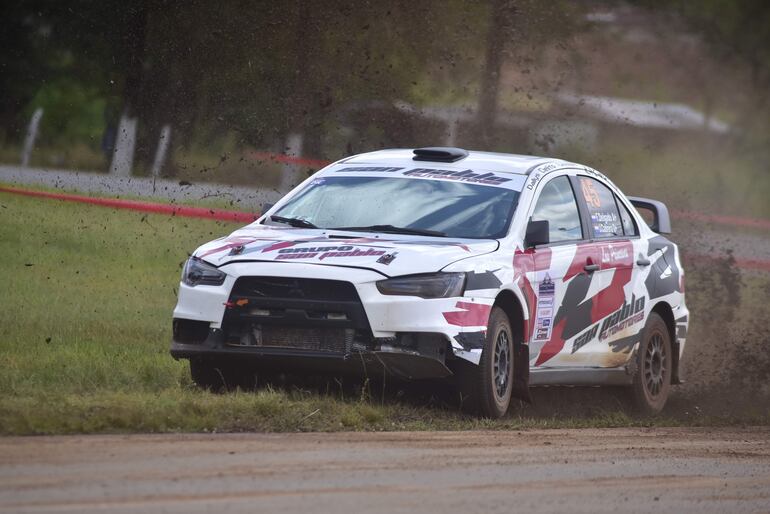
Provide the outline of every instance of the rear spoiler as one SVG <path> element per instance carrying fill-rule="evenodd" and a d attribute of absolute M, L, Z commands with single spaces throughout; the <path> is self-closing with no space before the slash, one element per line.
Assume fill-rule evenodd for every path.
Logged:
<path fill-rule="evenodd" d="M 638 197 L 633 197 L 629 196 L 628 199 L 635 208 L 650 211 L 653 216 L 653 222 L 649 225 L 652 230 L 661 234 L 671 234 L 671 225 L 669 213 L 665 204 L 656 200 Z"/>

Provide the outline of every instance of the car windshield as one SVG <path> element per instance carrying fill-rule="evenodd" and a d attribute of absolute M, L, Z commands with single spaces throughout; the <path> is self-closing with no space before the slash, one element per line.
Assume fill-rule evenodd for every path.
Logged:
<path fill-rule="evenodd" d="M 395 232 L 402 228 L 404 233 L 421 233 L 449 237 L 487 239 L 504 237 L 517 203 L 519 192 L 512 189 L 444 180 L 416 179 L 396 177 L 321 177 L 312 181 L 296 196 L 274 213 L 276 218 L 266 222 L 275 223 L 278 217 L 288 220 L 301 220 L 319 228 Z"/>

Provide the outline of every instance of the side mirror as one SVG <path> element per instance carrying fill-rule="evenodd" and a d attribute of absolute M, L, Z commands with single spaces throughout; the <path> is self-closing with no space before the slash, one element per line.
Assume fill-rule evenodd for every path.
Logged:
<path fill-rule="evenodd" d="M 525 243 L 526 247 L 533 247 L 539 245 L 547 244 L 550 242 L 549 233 L 549 221 L 545 220 L 530 220 L 526 228 Z"/>
<path fill-rule="evenodd" d="M 266 203 L 262 205 L 262 208 L 261 215 L 263 215 L 271 209 L 275 204 L 273 203 Z"/>

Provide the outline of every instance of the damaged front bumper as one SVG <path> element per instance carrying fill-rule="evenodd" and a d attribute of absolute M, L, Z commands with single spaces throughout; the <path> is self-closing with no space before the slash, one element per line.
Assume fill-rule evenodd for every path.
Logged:
<path fill-rule="evenodd" d="M 481 353 L 491 299 L 462 297 L 428 299 L 410 296 L 382 295 L 375 285 L 384 275 L 370 270 L 292 263 L 242 262 L 229 264 L 220 268 L 228 274 L 222 286 L 191 286 L 180 284 L 179 299 L 174 312 L 174 336 L 171 352 L 175 358 L 230 358 L 262 360 L 280 360 L 281 367 L 344 368 L 366 372 L 372 366 L 380 366 L 395 374 L 409 378 L 436 378 L 451 374 L 447 361 L 462 359 L 477 365 Z"/>
<path fill-rule="evenodd" d="M 382 372 L 408 379 L 420 379 L 443 378 L 452 374 L 446 363 L 448 343 L 441 334 L 399 334 L 395 337 L 362 339 L 353 329 L 286 328 L 276 327 L 265 329 L 250 324 L 246 330 L 240 329 L 236 332 L 215 328 L 209 328 L 206 323 L 180 319 L 174 319 L 174 339 L 171 346 L 171 355 L 177 359 L 204 359 L 245 363 L 287 371 L 295 370 L 334 373 L 349 373 L 367 376 Z"/>

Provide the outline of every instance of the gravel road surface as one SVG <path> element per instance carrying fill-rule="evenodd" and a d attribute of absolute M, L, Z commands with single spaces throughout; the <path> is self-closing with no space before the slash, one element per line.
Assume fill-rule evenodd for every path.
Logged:
<path fill-rule="evenodd" d="M 180 513 L 217 512 L 289 512 L 378 513 L 553 512 L 598 513 L 602 512 L 707 513 L 770 512 L 770 428 L 739 428 L 601 429 L 495 432 L 279 434 L 77 436 L 9 438 L 0 439 L 0 512 L 28 513 L 51 512 L 157 512 Z"/>

